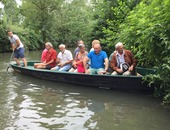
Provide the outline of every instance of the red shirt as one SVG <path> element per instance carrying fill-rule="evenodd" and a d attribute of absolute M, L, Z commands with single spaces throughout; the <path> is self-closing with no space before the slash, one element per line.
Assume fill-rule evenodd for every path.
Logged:
<path fill-rule="evenodd" d="M 53 58 L 54 59 L 53 63 L 49 64 L 51 67 L 55 67 L 56 65 L 56 61 L 57 55 L 56 51 L 52 48 L 51 49 L 47 51 L 46 56 L 46 63 L 50 62 Z"/>
<path fill-rule="evenodd" d="M 44 49 L 41 56 L 41 62 L 44 62 L 46 60 L 46 56 L 48 51 L 47 49 Z"/>

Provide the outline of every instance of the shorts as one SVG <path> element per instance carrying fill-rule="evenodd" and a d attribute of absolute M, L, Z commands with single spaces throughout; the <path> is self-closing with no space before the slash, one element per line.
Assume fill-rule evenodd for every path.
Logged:
<path fill-rule="evenodd" d="M 46 65 L 45 69 L 51 70 L 49 69 L 54 68 L 52 66 L 48 65 Z"/>
<path fill-rule="evenodd" d="M 25 58 L 24 53 L 25 49 L 22 47 L 23 48 L 15 49 L 14 54 L 14 58 L 18 58 L 17 59 L 21 58 Z"/>
<path fill-rule="evenodd" d="M 90 74 L 99 74 L 100 72 L 104 71 L 104 68 L 94 69 L 96 68 L 90 68 L 89 71 L 90 69 Z"/>

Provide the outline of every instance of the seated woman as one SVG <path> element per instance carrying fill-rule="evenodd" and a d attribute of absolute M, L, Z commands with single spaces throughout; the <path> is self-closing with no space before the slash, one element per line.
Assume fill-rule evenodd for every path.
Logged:
<path fill-rule="evenodd" d="M 46 45 L 45 46 L 47 50 L 46 54 L 44 58 L 44 61 L 40 63 L 36 63 L 34 64 L 34 68 L 35 68 L 42 69 L 40 68 L 45 69 L 50 69 L 56 65 L 56 61 L 57 55 L 56 51 L 53 49 L 53 45 L 49 42 L 48 42 L 44 44 Z"/>
<path fill-rule="evenodd" d="M 83 44 L 79 44 L 79 46 L 78 46 L 80 51 L 76 53 L 75 58 L 72 64 L 72 68 L 68 71 L 70 72 L 74 72 L 83 73 L 85 72 L 83 64 L 83 60 L 88 53 L 89 52 L 85 51 L 85 45 Z"/>
<path fill-rule="evenodd" d="M 57 62 L 58 62 L 57 66 L 52 68 L 51 70 L 63 71 L 67 71 L 71 68 L 71 64 L 73 60 L 73 58 L 72 53 L 68 50 L 66 49 L 64 44 L 63 44 L 59 45 L 59 47 L 60 51 L 57 57 Z"/>

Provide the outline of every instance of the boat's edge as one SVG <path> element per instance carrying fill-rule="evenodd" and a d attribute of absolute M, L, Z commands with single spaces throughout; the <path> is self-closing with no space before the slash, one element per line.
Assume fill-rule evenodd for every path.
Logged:
<path fill-rule="evenodd" d="M 63 74 L 66 78 L 67 77 L 66 79 L 63 80 L 63 79 L 58 80 L 58 78 L 56 81 L 61 82 L 69 83 L 73 84 L 82 85 L 98 87 L 106 88 L 117 89 L 121 90 L 122 89 L 128 91 L 126 90 L 149 91 L 153 91 L 153 87 L 149 87 L 146 85 L 148 84 L 143 81 L 142 76 L 124 76 L 118 75 L 114 76 L 108 75 L 94 75 L 78 73 L 76 73 L 60 72 L 48 70 L 42 69 L 30 69 L 26 67 L 19 67 L 15 64 L 11 63 L 11 66 L 16 72 L 24 74 L 24 75 L 28 75 L 43 79 L 48 80 L 55 81 L 55 80 L 48 78 L 41 77 L 41 75 L 37 75 L 36 73 L 39 73 L 44 74 L 50 76 L 51 74 L 57 76 L 55 75 L 60 75 L 57 77 L 63 78 Z M 131 87 L 133 86 L 129 87 L 131 88 L 127 87 L 123 87 L 123 88 L 118 86 L 114 86 L 113 83 L 110 87 L 107 85 L 105 86 L 103 82 L 102 84 L 102 81 L 96 81 L 95 83 L 99 84 L 99 85 L 94 84 L 90 83 L 89 84 L 87 83 L 85 84 L 81 82 L 70 82 L 66 80 L 68 78 L 72 78 L 72 76 L 81 77 L 83 76 L 85 78 L 89 77 L 91 78 L 89 79 L 98 77 L 100 79 L 106 78 L 106 77 L 110 79 L 111 78 L 114 79 L 119 79 L 117 80 L 124 79 L 121 81 L 124 81 L 128 83 L 128 79 L 130 81 L 134 80 L 136 82 L 141 83 L 136 85 L 138 86 Z M 39 62 L 37 61 L 30 61 L 33 62 Z M 133 83 L 129 83 L 132 85 L 133 85 Z M 101 83 L 101 87 L 100 85 L 100 82 Z M 110 81 L 112 80 L 108 80 Z"/>

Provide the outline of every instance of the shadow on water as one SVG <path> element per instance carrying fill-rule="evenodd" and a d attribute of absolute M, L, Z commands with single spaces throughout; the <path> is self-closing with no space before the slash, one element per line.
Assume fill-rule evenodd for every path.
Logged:
<path fill-rule="evenodd" d="M 1 87 L 0 92 L 0 129 L 13 130 L 46 130 L 50 129 L 59 130 L 123 130 L 169 130 L 170 111 L 167 109 L 163 109 L 159 101 L 154 99 L 150 94 L 135 93 L 129 92 L 122 92 L 118 91 L 95 88 L 87 86 L 79 86 L 71 85 L 63 83 L 47 81 L 35 78 L 28 76 L 21 75 L 10 70 L 8 74 L 5 70 L 6 62 L 4 58 L 3 64 L 0 65 L 1 68 L 0 73 L 0 83 Z"/>

